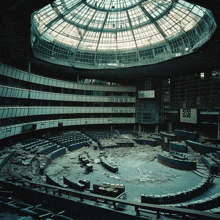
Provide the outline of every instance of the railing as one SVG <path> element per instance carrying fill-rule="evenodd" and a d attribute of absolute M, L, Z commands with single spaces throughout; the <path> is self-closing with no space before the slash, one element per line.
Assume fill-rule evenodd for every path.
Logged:
<path fill-rule="evenodd" d="M 59 93 L 49 92 L 39 91 L 35 90 L 23 89 L 16 87 L 7 86 L 3 85 L 0 85 L 0 96 L 4 97 L 17 98 L 31 99 L 44 100 L 65 101 L 77 102 L 75 101 L 84 102 L 114 102 L 118 103 L 125 102 L 135 102 L 135 97 L 119 96 L 114 96 L 114 99 L 112 99 L 112 96 L 103 96 L 83 95 L 69 94 Z"/>
<path fill-rule="evenodd" d="M 126 205 L 130 207 L 133 207 L 135 211 L 137 216 L 141 216 L 142 211 L 144 213 L 148 211 L 152 211 L 156 213 L 155 214 L 159 218 L 160 214 L 166 213 L 171 215 L 173 214 L 177 215 L 181 217 L 189 216 L 190 217 L 194 217 L 198 219 L 211 219 L 215 220 L 220 219 L 220 215 L 217 215 L 200 211 L 194 210 L 190 210 L 186 209 L 163 206 L 150 204 L 143 204 L 136 202 L 130 202 L 125 200 L 114 198 L 103 196 L 91 194 L 82 192 L 78 192 L 74 190 L 62 188 L 63 187 L 58 187 L 46 184 L 37 183 L 27 180 L 23 179 L 19 179 L 22 184 L 23 185 L 18 185 L 19 182 L 16 183 L 8 182 L 5 180 L 0 179 L 0 184 L 10 189 L 15 190 L 21 190 L 25 191 L 25 189 L 30 187 L 33 191 L 33 188 L 38 188 L 42 190 L 44 189 L 45 190 L 45 194 L 49 192 L 47 191 L 50 189 L 57 192 L 60 197 L 63 195 L 72 196 L 78 198 L 83 202 L 84 200 L 93 201 L 100 202 L 98 203 L 112 204 L 115 209 L 117 208 L 117 204 L 121 204 Z"/>
<path fill-rule="evenodd" d="M 39 107 L 33 106 L 18 106 L 12 107 L 8 106 L 10 107 L 0 107 L 0 117 L 1 119 L 6 118 L 18 117 L 29 116 L 59 114 L 74 114 L 78 113 L 82 114 L 97 113 L 104 113 L 102 114 L 111 113 L 135 113 L 135 107 L 72 107 L 52 106 L 37 106 Z"/>
<path fill-rule="evenodd" d="M 41 76 L 30 73 L 11 67 L 4 64 L 0 63 L 0 75 L 4 75 L 13 78 L 23 81 L 44 85 L 61 88 L 73 89 L 82 90 L 101 91 L 120 92 L 136 92 L 136 87 L 131 86 L 127 86 L 103 85 L 82 84 L 74 82 L 65 81 Z"/>
<path fill-rule="evenodd" d="M 135 118 L 133 117 L 113 117 L 109 118 L 84 118 L 64 119 L 51 120 L 41 121 L 35 121 L 27 123 L 18 124 L 0 127 L 0 139 L 2 139 L 16 135 L 21 134 L 25 132 L 44 129 L 55 128 L 59 127 L 59 123 L 61 123 L 63 127 L 64 126 L 88 125 L 101 124 L 134 124 L 135 122 Z"/>

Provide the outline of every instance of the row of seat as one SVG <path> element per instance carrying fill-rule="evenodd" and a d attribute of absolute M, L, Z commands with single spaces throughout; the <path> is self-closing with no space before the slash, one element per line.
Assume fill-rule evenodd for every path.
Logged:
<path fill-rule="evenodd" d="M 97 140 L 106 139 L 113 138 L 114 133 L 112 132 L 96 132 L 89 131 L 85 132 L 86 134 L 93 137 L 94 138 L 99 139 Z"/>
<path fill-rule="evenodd" d="M 181 208 L 185 208 L 199 210 L 203 211 L 204 210 L 208 210 L 217 207 L 219 207 L 220 197 L 220 192 L 219 192 L 215 194 L 206 198 L 198 200 L 191 202 L 177 204 L 171 205 L 174 207 Z"/>
<path fill-rule="evenodd" d="M 170 142 L 169 148 L 172 150 L 180 152 L 187 153 L 188 149 L 187 145 L 185 143 L 177 142 Z"/>
<path fill-rule="evenodd" d="M 60 147 L 60 146 L 54 143 L 52 145 L 48 146 L 44 146 L 38 149 L 37 149 L 36 153 L 39 154 L 47 155 L 53 151 L 54 151 L 58 148 Z"/>
<path fill-rule="evenodd" d="M 24 150 L 28 149 L 27 150 L 32 148 L 33 146 L 38 145 L 38 146 L 42 144 L 49 143 L 49 141 L 41 139 L 35 139 L 37 138 L 33 139 L 28 139 L 27 138 L 26 143 L 21 142 L 23 146 L 22 145 L 22 149 L 26 149 Z"/>
<path fill-rule="evenodd" d="M 204 144 L 194 141 L 188 140 L 184 141 L 187 142 L 185 143 L 194 149 L 192 150 L 194 150 L 200 153 L 204 154 L 212 152 L 215 152 L 219 150 L 219 148 L 217 147 L 215 147 L 210 144 L 208 145 L 209 144 Z"/>
<path fill-rule="evenodd" d="M 220 166 L 210 158 L 206 156 L 202 156 L 201 159 L 205 165 L 206 165 L 209 170 L 211 174 L 216 174 L 216 175 L 218 174 L 220 170 Z"/>
<path fill-rule="evenodd" d="M 173 158 L 158 154 L 157 157 L 158 162 L 160 162 L 160 163 L 173 168 L 185 170 L 195 170 L 196 168 L 196 163 L 197 162 L 184 160 L 180 159 L 182 160 L 175 158 Z"/>
<path fill-rule="evenodd" d="M 195 132 L 186 131 L 184 130 L 179 130 L 177 128 L 174 132 L 174 134 L 178 137 L 179 137 L 187 139 L 194 140 L 198 139 L 198 134 Z"/>
<path fill-rule="evenodd" d="M 18 214 L 22 216 L 30 216 L 35 219 L 51 219 L 51 218 L 55 220 L 73 220 L 73 219 L 68 217 L 61 214 L 56 214 L 46 209 L 40 207 L 41 205 L 34 206 L 17 200 L 18 199 L 0 197 L 0 212 L 10 211 L 10 212 Z"/>
<path fill-rule="evenodd" d="M 180 153 L 179 152 L 170 150 L 169 152 L 171 156 L 172 155 L 175 159 L 176 158 L 180 160 L 187 160 L 188 158 L 188 156 L 186 154 Z"/>
<path fill-rule="evenodd" d="M 181 202 L 189 200 L 200 195 L 206 191 L 207 191 L 210 185 L 212 184 L 213 180 L 213 176 L 209 176 L 208 178 L 203 178 L 203 180 L 197 185 L 187 190 L 175 193 L 171 193 L 164 195 L 150 195 L 142 194 L 141 197 L 141 202 L 143 203 L 162 204 L 172 204 Z"/>
<path fill-rule="evenodd" d="M 23 145 L 25 145 L 36 141 L 38 139 L 34 138 L 29 138 L 31 139 L 25 139 L 19 142 Z"/>
<path fill-rule="evenodd" d="M 48 140 L 43 140 L 37 143 L 31 144 L 30 146 L 26 147 L 25 148 L 26 152 L 27 151 L 33 150 L 31 151 L 36 152 L 40 149 L 45 148 L 52 146 L 56 145 L 55 144 L 55 143 L 47 141 Z"/>
<path fill-rule="evenodd" d="M 47 137 L 47 139 L 54 142 L 59 144 L 63 146 L 68 146 L 72 144 L 76 144 L 77 143 L 86 141 L 90 140 L 88 139 L 90 138 L 85 135 L 81 133 L 71 133 L 69 134 L 63 134 L 55 136 L 51 136 Z"/>

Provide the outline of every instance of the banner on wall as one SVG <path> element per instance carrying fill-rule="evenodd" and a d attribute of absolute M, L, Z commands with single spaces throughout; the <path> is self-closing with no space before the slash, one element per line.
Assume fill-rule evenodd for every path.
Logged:
<path fill-rule="evenodd" d="M 185 109 L 180 109 L 180 122 L 189 123 L 197 124 L 198 119 L 197 114 L 197 109 L 189 109 L 183 108 Z"/>

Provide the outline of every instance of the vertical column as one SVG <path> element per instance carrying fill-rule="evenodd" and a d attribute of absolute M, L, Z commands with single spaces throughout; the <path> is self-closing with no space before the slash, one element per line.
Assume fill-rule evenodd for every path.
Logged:
<path fill-rule="evenodd" d="M 141 132 L 141 124 L 139 124 L 139 132 Z"/>
<path fill-rule="evenodd" d="M 159 128 L 158 124 L 156 124 L 155 129 L 155 133 L 159 133 Z"/>
<path fill-rule="evenodd" d="M 172 133 L 172 121 L 168 121 L 168 132 Z"/>
<path fill-rule="evenodd" d="M 31 62 L 29 60 L 28 65 L 28 72 L 30 75 L 31 71 Z"/>
<path fill-rule="evenodd" d="M 220 141 L 220 124 L 218 124 L 218 137 L 217 137 Z"/>

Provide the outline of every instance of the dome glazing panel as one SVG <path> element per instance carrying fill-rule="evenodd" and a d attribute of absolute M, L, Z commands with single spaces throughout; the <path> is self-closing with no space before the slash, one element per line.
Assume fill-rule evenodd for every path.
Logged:
<path fill-rule="evenodd" d="M 153 64 L 191 53 L 203 45 L 212 35 L 216 28 L 216 24 L 211 11 L 204 8 L 187 2 L 183 0 L 78 0 L 57 0 L 32 14 L 31 40 L 33 51 L 35 56 L 44 60 L 62 65 L 91 69 L 102 68 L 119 68 Z"/>

